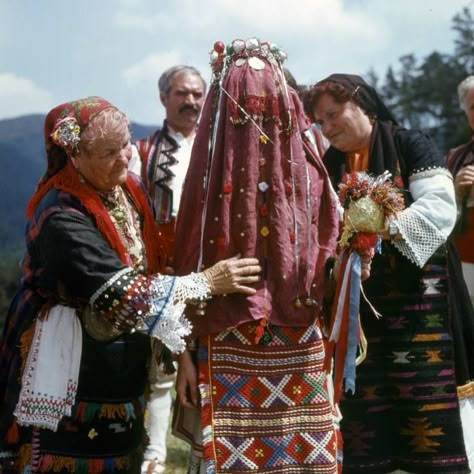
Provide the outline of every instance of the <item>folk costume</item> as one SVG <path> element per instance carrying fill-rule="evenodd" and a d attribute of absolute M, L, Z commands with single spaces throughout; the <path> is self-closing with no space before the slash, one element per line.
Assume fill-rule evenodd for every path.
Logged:
<path fill-rule="evenodd" d="M 442 158 L 429 137 L 420 131 L 406 130 L 398 124 L 373 89 L 357 75 L 333 74 L 323 81 L 342 85 L 352 96 L 352 100 L 374 120 L 370 148 L 362 159 L 330 147 L 323 159 L 335 187 L 347 171 L 366 171 L 375 177 L 390 170 L 395 184 L 404 193 L 405 207 L 397 216 L 398 229 L 403 239 L 383 242 L 381 253 L 374 256 L 370 278 L 363 285 L 365 296 L 381 315 L 378 319 L 369 305 L 361 300 L 360 319 L 368 345 L 366 358 L 357 368 L 355 394 L 345 394 L 341 401 L 344 473 L 386 473 L 398 470 L 411 473 L 469 473 L 468 455 L 472 461 L 474 445 L 467 449 L 469 437 L 472 441 L 474 382 L 474 318 L 455 252 L 447 239 L 454 223 L 455 207 L 452 180 Z"/>
<path fill-rule="evenodd" d="M 198 340 L 197 359 L 201 400 L 201 417 L 206 473 L 337 473 L 339 444 L 336 416 L 323 367 L 324 347 L 318 320 L 325 281 L 324 268 L 326 260 L 333 254 L 337 232 L 336 204 L 327 175 L 314 145 L 314 136 L 295 91 L 287 86 L 282 68 L 286 54 L 279 47 L 253 39 L 235 40 L 226 47 L 217 41 L 211 54 L 214 79 L 205 103 L 196 137 L 177 222 L 177 242 L 174 263 L 178 274 L 211 265 L 225 256 L 241 255 L 258 258 L 264 271 L 254 296 L 225 296 L 216 299 L 200 309 L 204 317 L 188 312 L 189 319 L 201 318 L 194 326 L 193 337 Z"/>
<path fill-rule="evenodd" d="M 158 271 L 163 264 L 157 243 L 155 224 L 146 196 L 136 177 L 129 175 L 125 184 L 107 192 L 99 192 L 84 180 L 73 167 L 71 157 L 81 139 L 81 134 L 93 118 L 103 111 L 116 107 L 98 96 L 59 105 L 47 115 L 45 122 L 45 142 L 49 166 L 27 207 L 26 252 L 22 263 L 23 275 L 21 287 L 12 303 L 0 345 L 0 457 L 4 472 L 72 472 L 76 473 L 139 472 L 144 444 L 143 401 L 150 350 L 150 335 L 160 339 L 174 352 L 183 350 L 183 337 L 190 332 L 189 322 L 182 315 L 186 299 L 204 297 L 210 288 L 199 274 L 181 278 L 159 275 Z"/>
<path fill-rule="evenodd" d="M 474 247 L 472 244 L 474 237 L 474 190 L 471 188 L 470 192 L 462 199 L 457 199 L 458 211 L 458 221 L 456 226 L 452 235 L 452 239 L 458 251 L 462 264 L 463 274 L 472 300 L 474 303 Z M 454 178 L 464 166 L 474 165 L 474 135 L 467 143 L 449 151 L 446 158 L 448 167 Z"/>

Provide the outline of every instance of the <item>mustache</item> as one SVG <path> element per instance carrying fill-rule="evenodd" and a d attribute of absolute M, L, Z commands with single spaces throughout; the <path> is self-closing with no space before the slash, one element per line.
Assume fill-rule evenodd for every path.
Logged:
<path fill-rule="evenodd" d="M 187 110 L 191 110 L 195 112 L 197 115 L 199 112 L 198 107 L 194 105 L 189 104 L 185 104 L 181 106 L 179 110 L 180 113 L 185 111 Z"/>

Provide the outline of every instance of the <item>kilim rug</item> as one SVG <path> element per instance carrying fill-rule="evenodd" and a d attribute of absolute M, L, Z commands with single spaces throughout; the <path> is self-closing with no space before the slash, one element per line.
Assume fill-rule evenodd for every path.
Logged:
<path fill-rule="evenodd" d="M 334 413 L 328 396 L 326 375 L 323 371 L 324 350 L 320 330 L 314 326 L 306 328 L 269 327 L 270 341 L 265 344 L 254 345 L 256 323 L 250 323 L 212 337 L 204 338 L 200 341 L 199 358 L 203 424 L 204 452 L 207 474 L 281 473 L 290 474 L 332 474 L 338 472 L 340 444 Z"/>

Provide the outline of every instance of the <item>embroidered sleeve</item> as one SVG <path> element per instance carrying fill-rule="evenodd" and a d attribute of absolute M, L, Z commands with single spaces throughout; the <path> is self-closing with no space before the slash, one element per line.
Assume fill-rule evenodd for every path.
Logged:
<path fill-rule="evenodd" d="M 392 242 L 402 254 L 421 268 L 438 247 L 446 241 L 454 226 L 456 218 L 456 205 L 452 178 L 444 169 L 427 173 L 423 172 L 412 175 L 410 179 L 409 189 L 414 200 L 413 204 L 398 215 L 398 227 L 404 240 L 393 240 Z"/>
<path fill-rule="evenodd" d="M 192 326 L 183 314 L 187 302 L 207 299 L 210 293 L 210 289 L 206 279 L 200 274 L 195 273 L 182 277 L 159 275 L 148 277 L 135 273 L 132 269 L 127 268 L 118 273 L 98 289 L 91 298 L 90 302 L 96 312 L 110 322 L 114 328 L 122 332 L 134 329 L 139 329 L 160 340 L 173 352 L 182 352 L 185 348 L 185 337 L 191 333 Z"/>
<path fill-rule="evenodd" d="M 45 271 L 41 273 L 39 284 L 47 288 L 61 287 L 66 298 L 79 301 L 84 304 L 91 303 L 93 312 L 99 314 L 107 323 L 106 328 L 120 332 L 141 329 L 162 340 L 172 351 L 177 352 L 184 350 L 185 345 L 183 337 L 190 333 L 190 325 L 183 315 L 186 300 L 201 300 L 207 297 L 209 292 L 207 280 L 198 273 L 183 277 L 177 277 L 160 275 L 146 276 L 123 264 L 94 226 L 90 218 L 74 209 L 68 209 L 56 212 L 48 217 L 42 226 L 39 238 L 38 253 L 44 262 Z"/>

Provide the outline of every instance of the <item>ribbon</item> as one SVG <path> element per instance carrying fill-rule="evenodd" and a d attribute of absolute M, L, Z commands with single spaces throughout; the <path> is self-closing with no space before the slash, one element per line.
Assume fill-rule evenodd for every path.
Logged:
<path fill-rule="evenodd" d="M 360 299 L 361 277 L 361 258 L 358 252 L 352 252 L 350 263 L 350 280 L 349 303 L 348 326 L 347 347 L 347 351 L 344 363 L 344 373 L 343 371 L 344 387 L 347 392 L 355 393 L 355 369 L 356 365 L 357 349 L 359 342 L 359 313 Z"/>
<path fill-rule="evenodd" d="M 328 373 L 333 368 L 334 390 L 334 396 L 336 403 L 340 400 L 343 391 L 355 393 L 356 367 L 360 359 L 357 354 L 358 347 L 361 345 L 364 360 L 367 345 L 360 326 L 359 313 L 361 288 L 361 255 L 356 251 L 347 248 L 341 255 L 340 260 L 340 277 L 337 285 L 330 326 L 326 352 L 325 368 Z"/>

